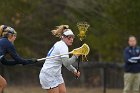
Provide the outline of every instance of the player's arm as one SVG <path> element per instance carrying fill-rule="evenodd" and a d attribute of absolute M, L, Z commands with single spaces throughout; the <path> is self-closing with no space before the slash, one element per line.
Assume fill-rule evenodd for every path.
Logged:
<path fill-rule="evenodd" d="M 65 58 L 67 57 L 63 58 L 62 59 L 63 65 L 76 76 L 79 77 L 80 76 L 80 72 L 79 71 L 77 72 L 76 68 L 71 65 L 72 64 L 75 62 L 76 62 L 77 57 L 75 56 L 70 57 L 72 58 Z"/>
<path fill-rule="evenodd" d="M 74 72 L 76 72 L 76 68 L 75 68 L 71 65 L 75 62 L 76 62 L 77 57 L 75 56 L 70 57 L 72 58 L 64 57 L 62 59 L 63 64 L 69 71 Z"/>
<path fill-rule="evenodd" d="M 137 63 L 138 61 L 139 60 L 134 60 L 131 56 L 127 48 L 126 50 L 125 48 L 124 53 L 124 58 L 125 62 L 129 64 L 130 63 Z"/>
<path fill-rule="evenodd" d="M 68 66 L 74 63 L 75 62 L 76 62 L 77 57 L 73 55 L 71 58 L 66 57 L 62 57 L 62 59 L 63 65 L 67 67 Z"/>
<path fill-rule="evenodd" d="M 14 62 L 9 64 L 11 64 L 13 65 L 16 64 L 23 64 L 23 65 L 35 63 L 36 62 L 32 59 L 24 59 L 19 56 L 16 51 L 15 47 L 14 47 L 12 44 L 8 46 L 7 49 L 8 52 L 15 61 L 11 61 L 11 62 Z M 7 66 L 9 63 L 10 61 L 9 60 L 9 62 L 7 60 Z"/>
<path fill-rule="evenodd" d="M 130 59 L 137 60 L 139 63 L 140 61 L 140 52 L 139 55 L 135 57 L 133 57 Z M 140 48 L 137 49 L 140 51 Z"/>

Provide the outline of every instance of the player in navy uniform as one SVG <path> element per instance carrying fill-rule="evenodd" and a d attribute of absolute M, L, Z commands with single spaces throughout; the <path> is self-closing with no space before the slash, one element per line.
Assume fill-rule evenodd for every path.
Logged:
<path fill-rule="evenodd" d="M 1 25 L 0 28 L 0 37 L 1 35 L 0 44 L 0 63 L 2 63 L 4 65 L 10 65 L 23 64 L 23 65 L 36 63 L 37 62 L 35 58 L 31 59 L 24 59 L 19 56 L 16 51 L 16 47 L 15 49 L 13 42 L 15 41 L 17 33 L 16 32 L 13 28 L 9 27 L 10 26 Z M 0 75 L 0 93 L 1 93 L 6 86 L 7 83 L 5 79 Z M 14 59 L 12 60 L 8 60 L 4 57 L 8 54 Z"/>

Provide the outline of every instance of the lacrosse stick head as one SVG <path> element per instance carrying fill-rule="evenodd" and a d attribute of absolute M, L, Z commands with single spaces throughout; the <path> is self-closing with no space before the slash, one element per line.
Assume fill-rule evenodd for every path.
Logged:
<path fill-rule="evenodd" d="M 75 49 L 70 53 L 77 55 L 82 55 L 82 62 L 86 61 L 84 60 L 88 61 L 86 56 L 89 54 L 90 49 L 88 45 L 86 44 L 84 44 L 80 47 Z"/>
<path fill-rule="evenodd" d="M 79 32 L 78 36 L 81 42 L 86 36 L 86 32 L 87 32 L 90 25 L 86 22 L 81 22 L 77 23 L 77 25 Z"/>
<path fill-rule="evenodd" d="M 80 47 L 75 49 L 70 53 L 77 55 L 75 54 L 79 55 L 82 55 L 87 56 L 89 53 L 90 49 L 88 45 L 87 44 L 84 44 Z"/>

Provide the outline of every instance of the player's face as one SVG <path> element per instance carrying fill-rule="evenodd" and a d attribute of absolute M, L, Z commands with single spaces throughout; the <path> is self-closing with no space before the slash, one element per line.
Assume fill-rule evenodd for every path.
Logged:
<path fill-rule="evenodd" d="M 74 38 L 74 35 L 67 35 L 69 36 L 64 36 L 64 39 L 63 39 L 68 46 L 71 46 L 73 42 Z"/>
<path fill-rule="evenodd" d="M 16 34 L 11 34 L 8 39 L 12 42 L 14 42 L 16 38 Z"/>
<path fill-rule="evenodd" d="M 135 47 L 137 43 L 136 38 L 134 37 L 130 37 L 128 42 L 129 46 Z"/>

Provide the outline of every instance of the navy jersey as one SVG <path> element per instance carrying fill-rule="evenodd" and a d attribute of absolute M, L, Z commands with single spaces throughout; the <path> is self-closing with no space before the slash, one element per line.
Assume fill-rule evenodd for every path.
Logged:
<path fill-rule="evenodd" d="M 132 47 L 128 46 L 130 47 L 125 48 L 124 53 L 125 67 L 125 72 L 135 73 L 139 73 L 140 71 L 140 59 L 135 60 L 135 62 L 129 60 L 133 57 L 137 57 L 140 56 L 140 47 L 136 46 L 137 47 Z"/>
<path fill-rule="evenodd" d="M 33 63 L 32 60 L 28 60 L 30 59 L 26 60 L 22 58 L 18 55 L 14 46 L 13 43 L 12 43 L 6 38 L 1 38 L 0 41 L 0 62 L 4 64 L 5 65 L 10 65 L 21 64 L 25 64 L 23 65 Z M 11 54 L 9 55 L 15 60 L 11 61 L 8 61 L 3 57 L 7 54 Z"/>

